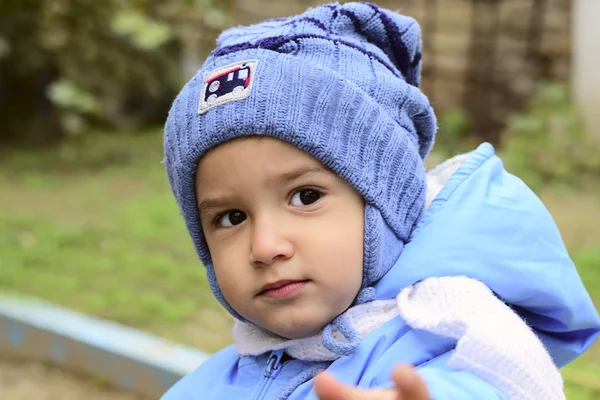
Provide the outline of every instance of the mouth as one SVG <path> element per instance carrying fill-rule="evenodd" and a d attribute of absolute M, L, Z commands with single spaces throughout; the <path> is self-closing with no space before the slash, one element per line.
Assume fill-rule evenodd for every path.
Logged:
<path fill-rule="evenodd" d="M 301 290 L 310 280 L 281 280 L 276 282 L 270 283 L 264 286 L 259 293 L 258 296 L 263 296 L 268 298 L 277 299 L 281 299 L 289 297 L 295 294 Z"/>

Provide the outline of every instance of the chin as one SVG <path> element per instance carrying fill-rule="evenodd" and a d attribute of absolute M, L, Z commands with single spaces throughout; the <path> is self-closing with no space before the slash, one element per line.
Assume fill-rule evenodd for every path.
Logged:
<path fill-rule="evenodd" d="M 313 336 L 320 332 L 321 329 L 307 329 L 301 330 L 295 329 L 287 331 L 281 333 L 285 333 L 284 335 L 280 335 L 288 339 L 301 339 Z"/>
<path fill-rule="evenodd" d="M 272 331 L 280 336 L 290 339 L 300 339 L 310 337 L 315 335 L 319 333 L 328 322 L 320 323 L 316 321 L 311 321 L 307 322 L 306 320 L 302 321 L 295 322 L 291 319 L 287 319 L 283 324 L 279 324 L 276 328 L 272 329 Z"/>
<path fill-rule="evenodd" d="M 282 337 L 289 339 L 300 339 L 310 337 L 316 335 L 329 323 L 338 315 L 337 310 L 330 308 L 324 308 L 314 304 L 301 307 L 283 307 L 276 309 L 271 309 L 269 313 L 263 311 L 262 316 L 268 316 L 270 318 L 253 321 L 258 325 Z"/>

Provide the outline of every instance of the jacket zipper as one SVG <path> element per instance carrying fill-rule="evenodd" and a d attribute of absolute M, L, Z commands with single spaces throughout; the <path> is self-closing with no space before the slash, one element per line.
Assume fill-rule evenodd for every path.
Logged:
<path fill-rule="evenodd" d="M 282 367 L 281 359 L 285 350 L 277 350 L 270 353 L 264 373 L 264 377 L 255 396 L 254 395 L 254 400 L 263 400 L 269 389 L 273 381 L 280 372 Z"/>

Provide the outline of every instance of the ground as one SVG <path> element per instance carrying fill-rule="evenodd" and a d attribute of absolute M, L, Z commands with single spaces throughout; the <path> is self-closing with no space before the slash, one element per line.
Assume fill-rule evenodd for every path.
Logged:
<path fill-rule="evenodd" d="M 0 223 L 0 291 L 24 293 L 84 312 L 122 322 L 212 352 L 231 342 L 230 331 L 232 320 L 214 300 L 169 190 L 161 160 L 161 131 L 137 135 L 91 135 L 45 151 L 0 153 Z M 547 187 L 540 191 L 540 196 L 554 216 L 586 285 L 598 305 L 600 301 L 600 210 L 598 203 L 600 188 L 570 189 Z M 33 365 L 15 365 L 0 362 L 0 399 L 21 399 L 70 398 L 57 395 L 46 397 L 45 390 L 34 395 L 27 391 L 33 388 L 28 382 L 35 381 L 36 385 L 50 388 L 63 385 L 69 393 L 77 393 L 78 387 L 99 391 L 98 396 L 107 395 L 104 388 L 74 376 Z M 600 400 L 600 345 L 596 346 L 565 371 L 570 400 Z M 110 392 L 110 396 L 93 398 L 129 399 Z"/>
<path fill-rule="evenodd" d="M 35 363 L 11 362 L 0 360 L 0 398 L 4 400 L 79 400 L 83 399 L 92 400 L 149 400 L 123 391 L 110 388 L 100 382 L 95 381 L 66 372 Z"/>

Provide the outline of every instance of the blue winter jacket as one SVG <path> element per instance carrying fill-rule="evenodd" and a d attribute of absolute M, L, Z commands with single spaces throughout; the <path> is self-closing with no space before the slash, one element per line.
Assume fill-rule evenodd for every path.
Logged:
<path fill-rule="evenodd" d="M 482 144 L 453 174 L 422 217 L 394 267 L 375 286 L 378 300 L 395 298 L 403 288 L 429 277 L 464 275 L 481 280 L 525 319 L 536 331 L 559 368 L 564 366 L 586 350 L 600 333 L 600 319 L 566 250 L 558 230 L 546 208 L 521 180 L 506 172 L 490 144 Z M 391 387 L 390 374 L 396 363 L 405 362 L 415 365 L 426 382 L 433 400 L 479 400 L 504 399 L 504 395 L 483 380 L 469 373 L 450 369 L 446 364 L 454 350 L 455 340 L 411 328 L 398 316 L 370 334 L 361 342 L 355 354 L 337 359 L 327 369 L 343 382 L 363 387 Z M 163 396 L 163 400 L 274 399 L 286 384 L 311 366 L 310 362 L 291 360 L 281 363 L 281 350 L 258 356 L 238 356 L 232 345 L 217 353 L 193 372 L 181 380 Z M 288 400 L 316 399 L 311 380 L 299 385 Z"/>

